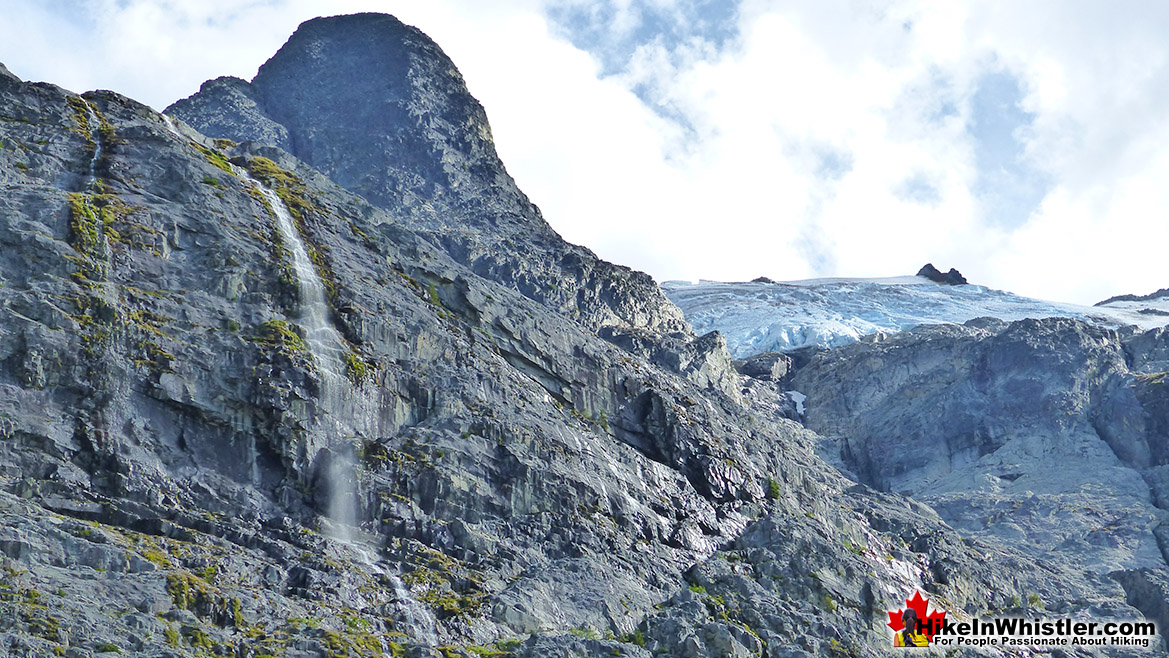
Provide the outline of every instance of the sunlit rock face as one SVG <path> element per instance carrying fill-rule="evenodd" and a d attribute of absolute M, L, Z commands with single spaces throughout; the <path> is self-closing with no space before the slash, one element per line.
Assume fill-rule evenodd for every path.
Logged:
<path fill-rule="evenodd" d="M 1165 349 L 1160 334 L 1129 340 L 1072 323 L 959 328 L 943 336 L 908 334 L 895 354 L 874 341 L 809 359 L 773 358 L 735 365 L 722 334 L 695 335 L 651 280 L 561 241 L 515 188 L 495 157 L 482 109 L 467 94 L 452 64 L 427 37 L 385 15 L 311 20 L 250 83 L 219 79 L 173 109 L 178 123 L 113 92 L 77 94 L 0 73 L 0 655 L 84 655 L 481 656 L 716 656 L 885 655 L 888 615 L 918 588 L 966 615 L 1041 605 L 1063 616 L 1129 618 L 1158 614 L 1166 573 L 1147 540 L 1162 512 L 1137 498 L 1143 489 L 1159 497 L 1165 405 L 1157 373 L 1127 363 L 1159 364 Z M 1073 526 L 1130 512 L 1123 528 L 1089 534 L 1073 548 L 1041 554 L 1028 544 L 1040 522 L 1022 523 L 1016 537 L 984 513 L 987 505 L 1028 504 L 1021 491 L 978 488 L 993 466 L 979 465 L 969 480 L 931 489 L 926 478 L 1005 449 L 1068 451 L 1063 429 L 1082 442 L 1081 492 L 1054 491 L 1042 459 L 1020 457 L 1019 488 L 1035 478 L 1035 510 L 1065 514 Z M 966 419 L 936 436 L 914 428 L 919 442 L 960 456 L 900 469 L 899 453 L 881 454 L 876 437 L 900 408 L 905 431 L 950 415 L 969 387 L 989 387 L 963 409 L 986 416 L 987 436 L 965 433 Z M 1117 487 L 1097 495 L 1084 464 L 1112 450 Z M 904 373 L 862 386 L 867 372 L 903 362 L 932 377 L 922 390 Z M 997 401 L 1020 413 L 1033 437 L 994 415 Z"/>

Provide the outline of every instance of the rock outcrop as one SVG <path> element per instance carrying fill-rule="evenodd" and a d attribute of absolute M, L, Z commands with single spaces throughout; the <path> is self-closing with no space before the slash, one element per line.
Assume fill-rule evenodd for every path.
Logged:
<path fill-rule="evenodd" d="M 923 277 L 937 283 L 948 285 L 964 285 L 968 283 L 964 276 L 955 268 L 951 268 L 948 272 L 944 274 L 940 271 L 931 263 L 927 263 L 917 272 L 916 276 Z"/>
<path fill-rule="evenodd" d="M 1006 323 L 991 319 L 919 329 L 879 340 L 869 339 L 818 355 L 794 375 L 791 386 L 806 393 L 806 426 L 834 440 L 822 449 L 828 458 L 837 457 L 857 479 L 879 489 L 901 492 L 930 505 L 948 525 L 964 534 L 1013 546 L 1045 562 L 1114 578 L 1135 598 L 1132 574 L 1151 572 L 1163 583 L 1166 571 L 1166 484 L 1169 405 L 1164 382 L 1165 331 L 1160 329 L 1143 334 L 1105 330 L 1074 320 L 1053 318 Z M 1154 618 L 1163 607 L 1146 602 L 1141 608 Z"/>
<path fill-rule="evenodd" d="M 733 362 L 737 371 L 744 375 L 758 379 L 779 382 L 785 381 L 793 369 L 793 360 L 791 356 L 775 352 L 764 352 L 742 360 L 738 360 Z"/>
<path fill-rule="evenodd" d="M 1097 303 L 1093 305 L 1098 307 L 1121 302 L 1138 302 L 1159 300 L 1169 298 L 1169 288 L 1163 288 L 1146 295 L 1137 295 L 1127 294 L 1114 296 Z"/>

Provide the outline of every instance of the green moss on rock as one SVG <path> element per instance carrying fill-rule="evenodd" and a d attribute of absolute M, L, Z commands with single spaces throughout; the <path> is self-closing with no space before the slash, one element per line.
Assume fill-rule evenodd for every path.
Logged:
<path fill-rule="evenodd" d="M 234 177 L 235 175 L 227 158 L 223 153 L 206 147 L 192 141 L 192 145 L 202 154 L 208 163 Z"/>
<path fill-rule="evenodd" d="M 346 373 L 349 379 L 356 384 L 360 384 L 367 380 L 372 371 L 371 366 L 350 350 L 345 356 L 346 362 Z"/>
<path fill-rule="evenodd" d="M 274 347 L 289 356 L 308 354 L 308 348 L 303 338 L 296 332 L 291 324 L 282 320 L 273 320 L 262 323 L 259 327 L 256 342 Z"/>
<path fill-rule="evenodd" d="M 98 211 L 89 195 L 78 193 L 69 194 L 70 218 L 69 224 L 70 230 L 69 242 L 79 253 L 90 254 L 95 249 L 100 240 Z"/>

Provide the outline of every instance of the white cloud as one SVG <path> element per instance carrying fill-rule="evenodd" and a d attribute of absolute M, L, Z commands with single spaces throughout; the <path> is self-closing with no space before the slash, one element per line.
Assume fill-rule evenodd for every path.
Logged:
<path fill-rule="evenodd" d="M 684 176 L 672 178 L 645 171 L 646 188 L 681 204 L 662 203 L 668 218 L 655 222 L 652 212 L 637 220 L 658 230 L 652 247 L 662 254 L 653 263 L 675 260 L 672 269 L 633 260 L 658 275 L 742 279 L 762 274 L 783 278 L 809 275 L 814 247 L 830 250 L 825 263 L 838 275 L 868 275 L 910 273 L 927 260 L 961 268 L 976 282 L 1050 298 L 1088 303 L 1124 291 L 1145 292 L 1168 284 L 1153 253 L 1167 224 L 1165 200 L 1154 193 L 1166 170 L 1156 158 L 1166 126 L 1165 46 L 1158 37 L 1169 21 L 1129 8 L 1128 14 L 1068 3 L 948 5 L 891 1 L 875 11 L 856 13 L 856 3 L 783 4 L 748 0 L 741 9 L 741 39 L 713 57 L 695 49 L 696 58 L 663 53 L 661 43 L 651 43 L 634 60 L 626 80 L 648 88 L 653 99 L 682 114 L 697 131 L 684 160 L 662 158 Z M 1018 229 L 1003 228 L 974 193 L 979 177 L 968 104 L 984 74 L 1000 70 L 1017 77 L 1032 124 L 1015 132 L 1026 158 L 1018 176 L 1043 176 L 1049 196 Z M 545 204 L 554 223 L 584 224 L 577 195 L 548 190 L 558 205 Z M 815 155 L 824 148 L 848 154 L 852 167 L 841 177 L 823 175 Z M 925 205 L 903 194 L 904 182 L 925 172 L 937 197 Z M 613 255 L 601 234 L 589 241 L 606 255 Z M 604 154 L 585 150 L 574 156 L 604 163 Z M 713 197 L 729 212 L 709 213 Z"/>
<path fill-rule="evenodd" d="M 1169 163 L 1161 148 L 1169 134 L 1169 5 L 1061 2 L 946 4 L 911 0 L 861 4 L 844 0 L 797 4 L 744 0 L 737 15 L 739 37 L 725 42 L 682 30 L 686 38 L 656 39 L 643 33 L 650 10 L 695 27 L 691 2 L 619 0 L 608 14 L 621 37 L 644 39 L 623 72 L 606 78 L 598 53 L 586 53 L 565 40 L 565 26 L 552 24 L 548 7 L 581 0 L 513 0 L 509 2 L 337 0 L 327 12 L 388 11 L 426 31 L 449 53 L 488 112 L 500 153 L 512 174 L 565 237 L 661 278 L 799 278 L 816 274 L 889 275 L 911 272 L 925 262 L 959 267 L 972 281 L 1057 300 L 1089 302 L 1117 293 L 1143 293 L 1168 285 L 1158 252 L 1169 235 L 1169 197 L 1162 191 Z M 321 3 L 310 0 L 233 1 L 101 0 L 72 3 L 19 1 L 5 5 L 0 60 L 25 79 L 46 79 L 76 90 L 111 88 L 160 108 L 195 91 L 204 79 L 229 74 L 249 79 L 303 20 L 319 15 Z M 975 191 L 980 177 L 968 106 L 980 79 L 987 71 L 1006 71 L 1017 80 L 1032 123 L 1016 133 L 1026 151 L 1025 175 L 1045 175 L 1047 196 L 1022 225 L 1010 229 L 991 219 Z"/>

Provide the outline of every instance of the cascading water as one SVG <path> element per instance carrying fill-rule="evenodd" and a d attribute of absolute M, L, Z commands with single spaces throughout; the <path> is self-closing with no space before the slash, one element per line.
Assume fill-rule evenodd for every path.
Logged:
<path fill-rule="evenodd" d="M 254 433 L 251 438 L 250 447 L 250 478 L 253 485 L 259 486 L 262 482 L 259 462 L 260 458 L 258 447 L 258 441 Z"/>
<path fill-rule="evenodd" d="M 88 102 L 86 102 L 89 124 L 92 130 L 92 138 L 94 145 L 94 152 L 89 164 L 89 174 L 92 185 L 98 180 L 97 173 L 97 166 L 102 154 L 102 137 L 99 129 L 101 125 L 100 120 L 93 108 Z"/>
<path fill-rule="evenodd" d="M 181 139 L 185 139 L 170 116 L 163 114 L 159 116 L 161 116 L 169 132 L 170 132 Z"/>
<path fill-rule="evenodd" d="M 330 307 L 327 302 L 326 288 L 312 261 L 287 207 L 279 195 L 254 179 L 242 168 L 232 165 L 233 172 L 254 186 L 266 199 L 276 218 L 278 231 L 292 258 L 293 273 L 298 288 L 300 323 L 306 334 L 306 344 L 320 376 L 319 407 L 333 411 L 352 409 L 354 388 L 345 374 L 347 345 L 329 320 Z M 355 490 L 356 464 L 351 446 L 334 446 L 325 465 L 329 491 L 327 515 L 331 521 L 329 531 L 336 539 L 352 541 L 358 518 Z M 326 424 L 325 431 L 335 437 L 346 430 L 342 423 L 334 419 L 318 419 Z"/>
<path fill-rule="evenodd" d="M 438 643 L 436 630 L 437 626 L 437 621 L 430 609 L 415 599 L 406 588 L 400 578 L 394 574 L 385 571 L 384 575 L 390 583 L 398 600 L 398 607 L 400 611 L 400 620 L 406 628 L 412 629 L 422 642 L 429 645 L 434 645 Z"/>
<path fill-rule="evenodd" d="M 432 646 L 438 643 L 436 618 L 429 608 L 415 599 L 398 576 L 378 564 L 376 554 L 364 546 L 354 545 L 355 552 L 361 561 L 371 570 L 378 574 L 388 583 L 395 594 L 398 612 L 397 619 L 403 627 L 412 631 L 412 635 L 419 641 Z"/>
<path fill-rule="evenodd" d="M 325 286 L 312 261 L 287 207 L 279 195 L 253 178 L 242 168 L 232 165 L 233 171 L 262 194 L 276 217 L 280 237 L 291 255 L 300 304 L 300 323 L 306 334 L 306 342 L 320 376 L 319 407 L 330 412 L 329 416 L 316 418 L 325 425 L 316 429 L 335 436 L 346 436 L 347 432 L 372 430 L 376 415 L 370 411 L 377 407 L 372 398 L 356 388 L 345 375 L 348 346 L 330 322 Z M 432 645 L 437 643 L 437 621 L 430 609 L 414 599 L 399 577 L 380 565 L 376 554 L 357 534 L 358 512 L 356 493 L 356 456 L 351 445 L 335 445 L 330 451 L 325 470 L 329 490 L 327 512 L 330 522 L 327 533 L 348 546 L 369 569 L 381 576 L 394 592 L 401 622 L 412 631 L 419 641 Z M 253 479 L 258 480 L 257 458 L 253 443 Z"/>

